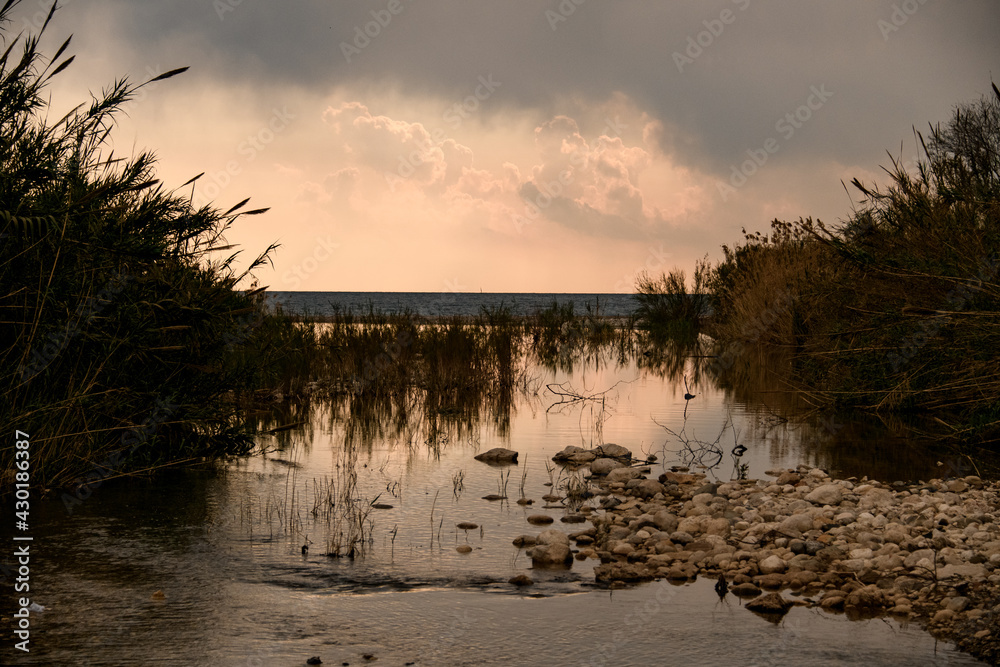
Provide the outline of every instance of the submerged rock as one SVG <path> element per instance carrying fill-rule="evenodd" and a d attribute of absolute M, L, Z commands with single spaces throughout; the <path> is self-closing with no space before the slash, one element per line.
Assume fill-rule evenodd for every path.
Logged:
<path fill-rule="evenodd" d="M 517 463 L 518 452 L 503 448 L 494 448 L 473 457 L 477 460 L 488 463 L 498 464 Z"/>
<path fill-rule="evenodd" d="M 546 515 L 529 515 L 526 519 L 528 522 L 534 525 L 544 525 L 553 523 L 554 519 L 550 516 Z"/>
<path fill-rule="evenodd" d="M 515 547 L 522 548 L 528 546 L 534 546 L 536 543 L 536 537 L 531 535 L 521 535 L 513 540 L 513 544 Z"/>
<path fill-rule="evenodd" d="M 768 593 L 748 602 L 746 606 L 747 609 L 761 614 L 774 615 L 784 615 L 793 605 L 792 601 L 787 600 L 777 593 Z"/>

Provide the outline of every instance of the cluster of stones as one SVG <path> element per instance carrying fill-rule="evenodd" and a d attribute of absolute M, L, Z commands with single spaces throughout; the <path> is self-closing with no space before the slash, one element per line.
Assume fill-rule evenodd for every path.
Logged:
<path fill-rule="evenodd" d="M 592 480 L 600 488 L 600 509 L 587 512 L 592 528 L 567 535 L 555 530 L 546 531 L 529 552 L 536 566 L 570 562 L 569 540 L 576 541 L 576 559 L 601 559 L 595 570 L 597 580 L 613 587 L 658 578 L 682 582 L 700 576 L 723 577 L 730 592 L 756 601 L 746 606 L 782 611 L 796 603 L 859 616 L 890 614 L 925 624 L 935 635 L 957 641 L 958 645 L 986 657 L 994 654 L 1000 626 L 1000 483 L 985 484 L 979 477 L 891 485 L 857 478 L 833 480 L 822 470 L 801 466 L 796 469 L 767 471 L 774 481 L 745 480 L 708 484 L 704 475 L 677 471 L 647 480 L 651 468 L 631 465 L 617 446 L 612 457 L 601 451 L 568 448 L 554 458 L 566 463 L 591 466 Z M 774 592 L 791 589 L 793 601 Z"/>

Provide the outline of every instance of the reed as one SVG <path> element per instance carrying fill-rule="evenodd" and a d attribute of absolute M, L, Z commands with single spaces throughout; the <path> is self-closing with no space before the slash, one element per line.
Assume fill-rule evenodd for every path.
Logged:
<path fill-rule="evenodd" d="M 886 169 L 890 183 L 880 186 L 851 181 L 862 200 L 848 220 L 835 228 L 807 219 L 793 223 L 774 221 L 771 236 L 747 235 L 742 245 L 724 249 L 725 259 L 715 270 L 711 281 L 717 306 L 711 331 L 725 347 L 780 346 L 791 353 L 792 382 L 807 391 L 814 404 L 852 406 L 883 414 L 912 412 L 932 414 L 939 427 L 933 437 L 996 446 L 1000 441 L 1000 342 L 1000 148 L 1000 91 L 994 84 L 992 96 L 957 107 L 950 122 L 915 135 L 924 156 L 914 168 L 893 159 Z"/>
<path fill-rule="evenodd" d="M 55 3 L 38 35 L 11 34 L 9 13 L 20 2 L 10 0 L 0 10 L 0 26 L 7 49 L 0 57 L 0 231 L 4 246 L 0 264 L 0 426 L 10 432 L 17 428 L 32 434 L 33 482 L 44 487 L 86 488 L 100 480 L 183 461 L 249 452 L 254 445 L 237 396 L 273 381 L 278 363 L 289 364 L 299 345 L 292 322 L 266 316 L 263 289 L 254 284 L 251 272 L 269 263 L 272 245 L 241 269 L 223 235 L 242 217 L 262 213 L 265 209 L 247 210 L 247 199 L 225 210 L 193 207 L 190 196 L 200 176 L 170 191 L 156 178 L 152 153 L 117 156 L 106 143 L 122 107 L 144 86 L 183 73 L 177 68 L 137 85 L 123 79 L 57 121 L 49 118 L 47 85 L 71 66 L 67 39 L 50 59 L 39 53 L 39 40 L 49 29 Z M 12 449 L 0 449 L 0 481 L 8 482 L 14 473 Z"/>

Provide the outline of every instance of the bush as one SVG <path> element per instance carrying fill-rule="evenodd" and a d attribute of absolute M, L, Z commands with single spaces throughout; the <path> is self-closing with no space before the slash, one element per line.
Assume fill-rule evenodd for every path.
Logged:
<path fill-rule="evenodd" d="M 32 480 L 51 488 L 86 472 L 102 477 L 208 455 L 246 452 L 253 442 L 240 416 L 236 396 L 266 380 L 268 362 L 288 354 L 288 341 L 275 337 L 289 327 L 267 317 L 262 289 L 237 290 L 250 271 L 269 261 L 270 247 L 252 262 L 248 271 L 238 273 L 224 234 L 241 215 L 254 215 L 264 210 L 243 211 L 246 200 L 224 212 L 208 207 L 194 209 L 189 199 L 167 190 L 155 177 L 153 156 L 146 152 L 130 158 L 116 156 L 106 143 L 121 107 L 144 85 L 182 73 L 176 69 L 137 86 L 123 80 L 53 124 L 47 117 L 46 85 L 73 62 L 65 56 L 68 39 L 48 64 L 38 51 L 38 39 L 49 25 L 55 5 L 38 35 L 9 37 L 6 23 L 16 2 L 7 2 L 0 13 L 7 48 L 0 60 L 0 234 L 4 248 L 0 257 L 0 341 L 0 390 L 3 394 L 0 422 L 6 433 L 18 428 L 32 435 Z M 0 477 L 7 481 L 13 473 L 12 450 L 5 448 L 0 455 Z"/>
<path fill-rule="evenodd" d="M 684 270 L 674 269 L 668 274 L 661 274 L 657 279 L 644 272 L 637 277 L 635 298 L 638 302 L 637 312 L 638 326 L 647 330 L 656 338 L 677 337 L 684 338 L 696 335 L 703 320 L 710 312 L 709 286 L 710 266 L 706 258 L 696 262 L 692 290 L 688 291 Z"/>
<path fill-rule="evenodd" d="M 958 107 L 947 126 L 932 126 L 927 136 L 917 134 L 925 156 L 912 174 L 895 159 L 887 170 L 891 182 L 883 189 L 852 181 L 865 198 L 845 223 L 832 229 L 810 220 L 772 223 L 772 238 L 750 235 L 735 249 L 724 248 L 725 257 L 711 277 L 718 318 L 714 331 L 722 341 L 774 343 L 794 349 L 797 376 L 819 399 L 879 411 L 934 411 L 938 424 L 947 424 L 949 437 L 995 441 L 1000 433 L 1000 356 L 1000 210 L 1000 90 L 993 86 L 994 97 Z"/>

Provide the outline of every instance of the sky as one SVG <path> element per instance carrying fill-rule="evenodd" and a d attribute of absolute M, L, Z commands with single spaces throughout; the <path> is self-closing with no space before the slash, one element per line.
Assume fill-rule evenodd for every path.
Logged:
<path fill-rule="evenodd" d="M 124 77 L 138 83 L 177 67 L 191 67 L 185 74 L 143 88 L 128 105 L 110 144 L 117 154 L 156 153 L 160 178 L 172 189 L 205 171 L 186 197 L 224 210 L 245 198 L 268 213 L 239 219 L 226 238 L 253 256 L 275 241 L 274 266 L 256 271 L 261 284 L 279 290 L 473 292 L 633 292 L 637 275 L 681 268 L 690 275 L 696 259 L 720 260 L 722 245 L 740 242 L 743 229 L 767 231 L 771 220 L 809 217 L 833 224 L 848 218 L 860 195 L 848 182 L 885 183 L 890 156 L 912 166 L 919 157 L 914 132 L 949 119 L 956 105 L 980 99 L 1000 77 L 1000 4 L 994 0 L 800 1 L 729 0 L 689 2 L 566 0 L 299 0 L 281 3 L 258 0 L 63 0 L 43 41 L 51 54 L 70 33 L 76 61 L 49 86 L 53 109 L 69 108 Z M 34 30 L 44 19 L 51 0 L 22 0 L 8 29 Z"/>

